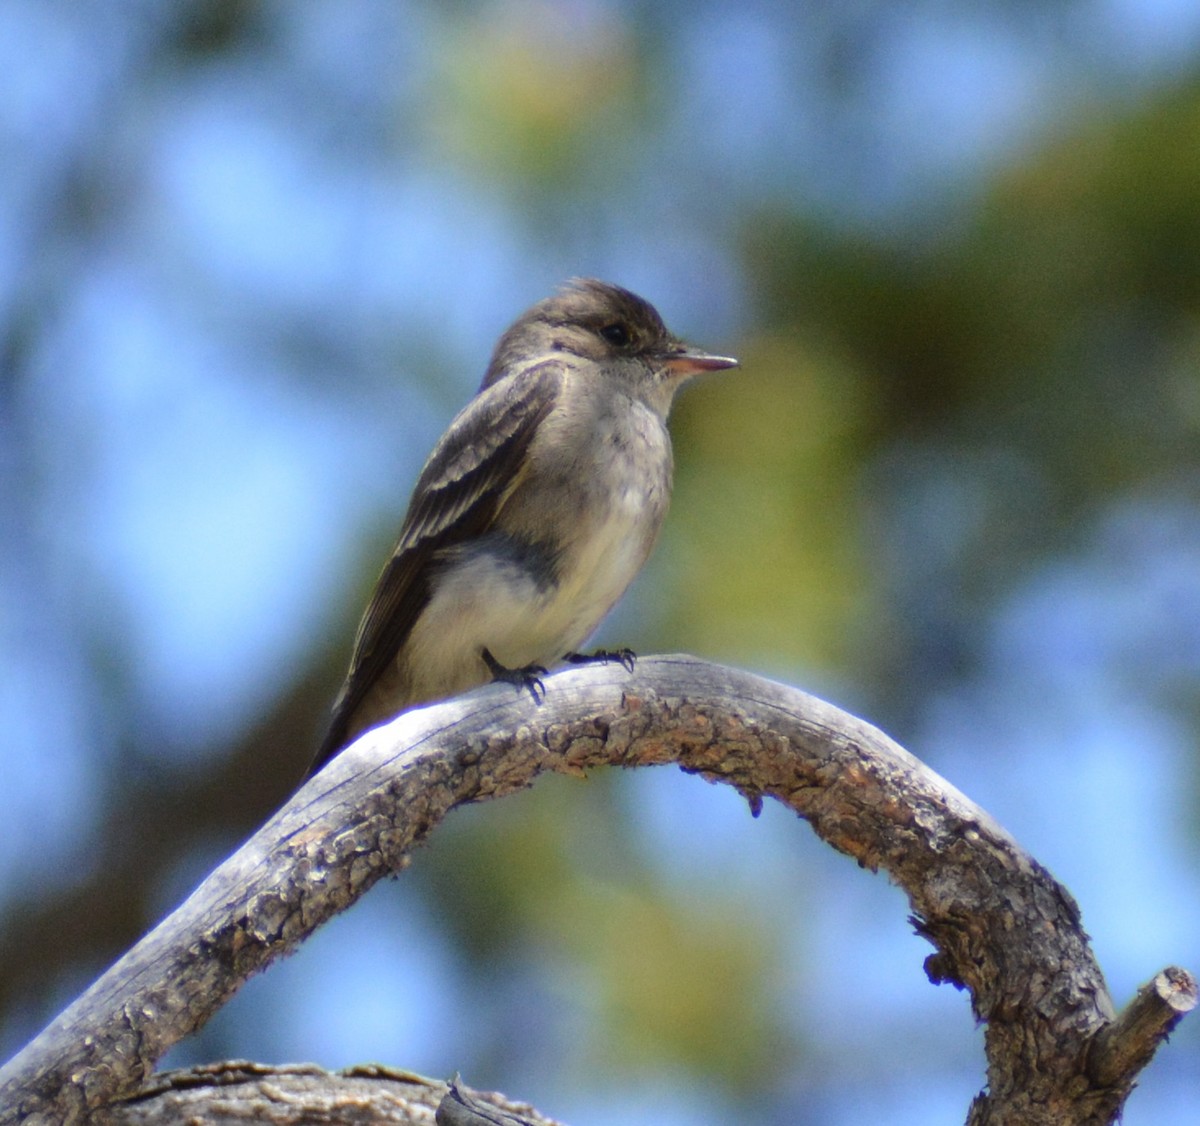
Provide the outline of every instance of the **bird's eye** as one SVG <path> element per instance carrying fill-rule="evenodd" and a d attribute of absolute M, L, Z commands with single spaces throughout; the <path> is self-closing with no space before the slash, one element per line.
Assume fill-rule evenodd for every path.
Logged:
<path fill-rule="evenodd" d="M 602 327 L 598 333 L 609 343 L 616 347 L 625 347 L 631 342 L 631 336 L 627 326 L 619 322 L 615 322 Z"/>

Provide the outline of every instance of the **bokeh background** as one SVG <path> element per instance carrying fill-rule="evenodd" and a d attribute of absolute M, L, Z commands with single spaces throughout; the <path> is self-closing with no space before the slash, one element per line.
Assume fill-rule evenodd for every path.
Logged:
<path fill-rule="evenodd" d="M 569 275 L 600 275 L 644 293 L 678 332 L 745 364 L 690 388 L 675 411 L 678 487 L 658 554 L 598 639 L 648 652 L 682 650 L 764 672 L 821 694 L 879 724 L 987 808 L 1075 892 L 1118 1004 L 1166 963 L 1200 967 L 1200 6 L 1181 0 L 860 0 L 850 3 L 366 0 L 80 3 L 75 0 L 1 0 L 0 37 L 0 1058 L 12 1053 L 267 817 L 303 773 L 346 662 L 353 630 L 427 450 L 477 384 L 497 334 Z M 777 807 L 755 820 L 732 791 L 669 771 L 546 780 L 529 793 L 455 815 L 400 881 L 390 881 L 247 989 L 167 1063 L 235 1057 L 341 1065 L 374 1060 L 504 1090 L 576 1125 L 957 1123 L 984 1080 L 980 1036 L 963 995 L 927 983 L 901 894 L 825 848 Z M 1200 1115 L 1200 1020 L 1192 1018 L 1154 1062 L 1127 1106 L 1126 1126 L 1193 1124 Z"/>

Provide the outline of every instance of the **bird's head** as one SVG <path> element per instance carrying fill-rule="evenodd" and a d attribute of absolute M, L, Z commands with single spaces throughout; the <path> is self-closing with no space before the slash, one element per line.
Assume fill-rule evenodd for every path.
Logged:
<path fill-rule="evenodd" d="M 713 355 L 684 344 L 667 329 L 656 309 L 648 302 L 624 288 L 594 279 L 573 279 L 556 294 L 534 305 L 509 328 L 497 345 L 481 387 L 487 387 L 505 375 L 535 362 L 561 355 L 599 362 L 619 377 L 642 383 L 645 389 L 665 409 L 678 386 L 694 374 L 737 367 L 737 359 Z"/>

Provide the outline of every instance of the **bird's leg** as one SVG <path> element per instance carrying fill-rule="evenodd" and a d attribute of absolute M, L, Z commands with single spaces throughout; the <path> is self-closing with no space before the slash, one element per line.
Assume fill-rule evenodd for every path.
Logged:
<path fill-rule="evenodd" d="M 633 673 L 637 657 L 633 650 L 625 647 L 615 650 L 599 649 L 589 654 L 574 652 L 565 655 L 565 660 L 570 663 L 575 664 L 604 663 L 618 663 L 628 672 Z"/>
<path fill-rule="evenodd" d="M 519 690 L 523 689 L 528 691 L 535 704 L 541 705 L 546 695 L 545 686 L 540 677 L 547 674 L 547 669 L 541 665 L 531 664 L 520 668 L 512 669 L 502 665 L 497 661 L 487 648 L 483 648 L 480 653 L 492 676 L 494 682 L 502 682 L 511 684 Z"/>

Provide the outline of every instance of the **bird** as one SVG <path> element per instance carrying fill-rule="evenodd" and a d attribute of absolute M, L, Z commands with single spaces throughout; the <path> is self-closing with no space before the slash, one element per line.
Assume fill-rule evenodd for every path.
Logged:
<path fill-rule="evenodd" d="M 445 699 L 492 680 L 508 681 L 541 702 L 547 669 L 569 661 L 619 661 L 632 671 L 634 656 L 628 649 L 582 654 L 580 648 L 633 580 L 650 554 L 666 514 L 672 486 L 673 454 L 666 422 L 677 389 L 696 374 L 735 368 L 738 360 L 692 348 L 670 333 L 653 305 L 618 284 L 578 277 L 523 313 L 499 339 L 477 392 L 438 441 L 419 475 L 394 550 L 382 570 L 357 631 L 348 672 L 334 704 L 330 723 L 306 777 L 312 775 L 357 736 L 413 707 Z"/>

